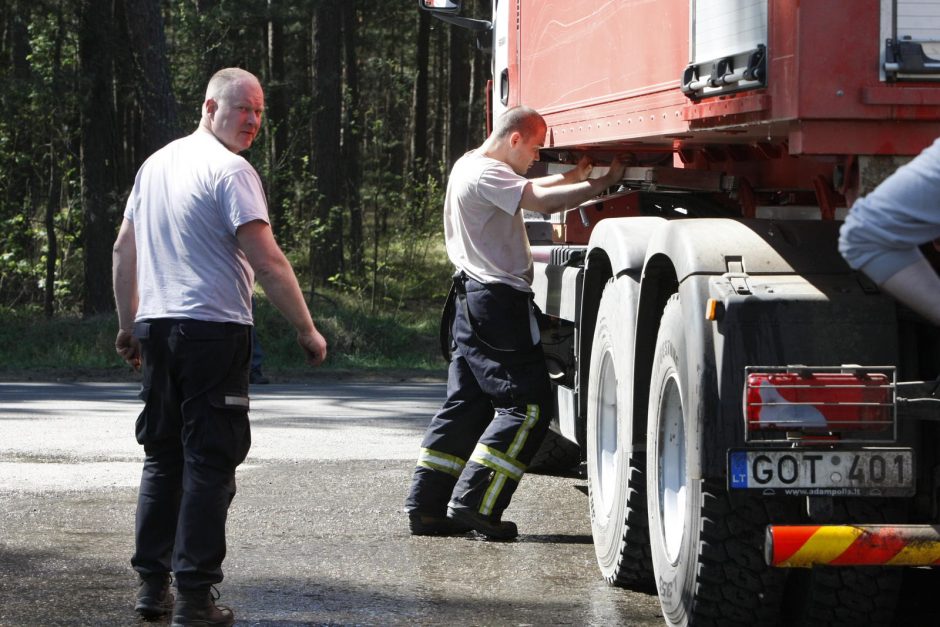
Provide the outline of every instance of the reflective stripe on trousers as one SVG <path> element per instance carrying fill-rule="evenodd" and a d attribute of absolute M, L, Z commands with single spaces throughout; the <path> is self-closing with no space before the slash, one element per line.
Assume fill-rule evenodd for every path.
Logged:
<path fill-rule="evenodd" d="M 458 457 L 430 449 L 426 448 L 422 448 L 417 463 L 418 466 L 446 473 L 455 477 L 459 477 L 466 464 L 465 460 Z"/>
<path fill-rule="evenodd" d="M 483 444 L 478 443 L 470 460 L 495 471 L 492 480 L 484 495 L 479 510 L 481 514 L 488 515 L 492 514 L 494 505 L 509 478 L 518 483 L 526 470 L 526 466 L 520 463 L 516 458 L 523 447 L 532 429 L 537 423 L 540 417 L 540 410 L 538 405 L 530 404 L 526 406 L 526 417 L 520 426 L 507 452 L 503 453 Z"/>

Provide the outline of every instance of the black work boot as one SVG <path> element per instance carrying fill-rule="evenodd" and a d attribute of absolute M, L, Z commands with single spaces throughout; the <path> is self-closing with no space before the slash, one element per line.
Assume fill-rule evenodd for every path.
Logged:
<path fill-rule="evenodd" d="M 171 577 L 167 574 L 162 575 L 153 575 L 141 576 L 135 607 L 136 612 L 146 619 L 154 619 L 166 615 L 173 609 L 174 597 L 170 589 Z"/>
<path fill-rule="evenodd" d="M 472 508 L 467 507 L 451 502 L 448 507 L 447 516 L 456 523 L 462 523 L 491 540 L 498 540 L 502 541 L 515 539 L 518 535 L 517 525 L 510 521 L 502 521 L 500 517 L 483 515 Z"/>
<path fill-rule="evenodd" d="M 234 622 L 234 615 L 231 609 L 223 606 L 217 606 L 213 597 L 211 589 L 201 589 L 199 590 L 179 590 L 172 618 L 172 627 L 201 626 L 231 626 Z"/>
<path fill-rule="evenodd" d="M 469 526 L 452 519 L 445 516 L 436 516 L 412 510 L 408 512 L 409 520 L 409 529 L 412 535 L 421 536 L 449 536 L 467 534 L 471 529 Z"/>

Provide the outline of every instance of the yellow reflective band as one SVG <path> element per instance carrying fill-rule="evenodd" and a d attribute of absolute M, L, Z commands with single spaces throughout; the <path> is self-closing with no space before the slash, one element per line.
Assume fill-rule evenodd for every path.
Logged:
<path fill-rule="evenodd" d="M 494 505 L 508 478 L 507 475 L 501 472 L 496 472 L 494 478 L 483 497 L 479 511 L 482 515 L 492 515 Z"/>
<path fill-rule="evenodd" d="M 915 566 L 930 565 L 940 560 L 940 544 L 933 542 L 924 542 L 905 546 L 898 554 L 886 562 L 887 565 L 892 565 L 901 566 L 908 565 Z"/>
<path fill-rule="evenodd" d="M 458 457 L 422 447 L 417 464 L 419 466 L 446 473 L 456 477 L 459 477 L 466 463 L 465 461 Z"/>
<path fill-rule="evenodd" d="M 506 454 L 483 444 L 478 443 L 470 459 L 497 472 L 506 474 L 516 481 L 520 480 L 525 471 L 525 466 L 521 464 L 516 460 L 511 458 Z"/>
<path fill-rule="evenodd" d="M 805 542 L 803 546 L 787 559 L 781 566 L 788 566 L 792 564 L 827 564 L 841 555 L 864 533 L 862 529 L 849 526 L 840 526 L 838 527 L 827 527 L 822 534 L 818 531 Z"/>
<path fill-rule="evenodd" d="M 523 447 L 531 430 L 539 420 L 540 414 L 539 406 L 534 404 L 529 404 L 526 408 L 526 416 L 507 452 L 510 457 L 516 458 Z"/>

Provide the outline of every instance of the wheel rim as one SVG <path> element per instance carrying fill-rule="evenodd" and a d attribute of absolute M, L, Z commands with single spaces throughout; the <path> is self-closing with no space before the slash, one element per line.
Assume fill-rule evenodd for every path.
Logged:
<path fill-rule="evenodd" d="M 660 401 L 659 424 L 659 457 L 658 470 L 659 504 L 662 536 L 666 554 L 671 563 L 676 563 L 686 524 L 686 504 L 687 484 L 686 479 L 685 438 L 681 395 L 677 378 L 674 372 L 665 382 Z"/>
<path fill-rule="evenodd" d="M 601 366 L 597 392 L 598 396 L 597 428 L 595 438 L 596 453 L 595 472 L 597 479 L 597 499 L 600 506 L 594 510 L 602 514 L 602 521 L 609 517 L 614 502 L 619 466 L 617 453 L 618 441 L 617 416 L 617 380 L 610 352 L 605 352 Z"/>

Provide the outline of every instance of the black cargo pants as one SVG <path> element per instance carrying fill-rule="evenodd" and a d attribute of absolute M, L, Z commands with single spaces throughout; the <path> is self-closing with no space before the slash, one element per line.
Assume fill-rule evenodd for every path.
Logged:
<path fill-rule="evenodd" d="M 144 446 L 145 458 L 139 492 L 136 522 L 136 549 L 131 561 L 135 570 L 142 575 L 174 573 L 179 590 L 200 590 L 223 580 L 221 565 L 226 553 L 225 528 L 228 508 L 235 494 L 235 469 L 245 458 L 251 443 L 248 416 L 248 376 L 251 351 L 250 326 L 183 319 L 161 319 L 136 324 L 134 334 L 141 342 L 143 378 L 141 396 L 146 405 L 136 421 L 136 440 Z"/>
<path fill-rule="evenodd" d="M 539 315 L 530 295 L 503 284 L 482 284 L 472 279 L 457 277 L 457 292 L 452 329 L 453 340 L 446 399 L 426 431 L 405 509 L 433 516 L 444 516 L 449 502 L 472 509 L 498 520 L 507 506 L 527 466 L 542 443 L 550 422 L 551 387 L 535 320 Z"/>

